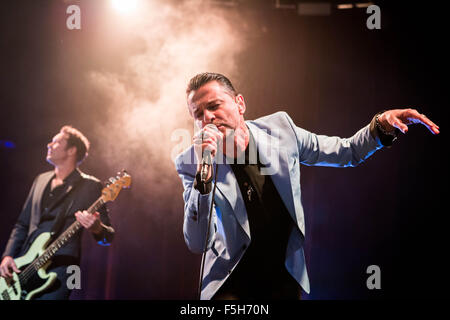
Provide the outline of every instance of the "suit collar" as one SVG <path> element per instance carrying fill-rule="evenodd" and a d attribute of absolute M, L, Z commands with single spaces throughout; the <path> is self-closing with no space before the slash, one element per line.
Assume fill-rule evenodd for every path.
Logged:
<path fill-rule="evenodd" d="M 38 176 L 33 193 L 32 200 L 31 215 L 30 222 L 30 226 L 28 232 L 28 237 L 36 229 L 39 223 L 41 216 L 41 204 L 44 191 L 46 187 L 52 179 L 54 175 L 54 171 L 48 171 Z"/>
<path fill-rule="evenodd" d="M 59 196 L 52 204 L 52 205 L 49 209 L 50 211 L 64 199 L 70 192 L 74 187 L 77 182 L 81 179 L 81 174 L 80 170 L 77 168 L 73 170 L 71 174 L 64 179 L 64 190 Z"/>
<path fill-rule="evenodd" d="M 249 239 L 250 237 L 250 231 L 244 202 L 237 181 L 233 172 L 229 164 L 224 163 L 223 165 L 218 166 L 217 179 L 217 189 L 228 202 L 231 207 L 234 214 L 239 223 L 244 230 Z"/>
<path fill-rule="evenodd" d="M 274 184 L 291 216 L 295 219 L 295 208 L 292 193 L 291 182 L 289 173 L 290 171 L 290 165 L 286 149 L 280 146 L 279 139 L 274 132 L 268 132 L 261 129 L 249 121 L 246 123 L 256 144 L 259 159 L 262 165 L 261 170 L 262 174 L 270 175 Z M 250 232 L 245 205 L 235 176 L 230 166 L 226 161 L 226 158 L 222 155 L 221 159 L 223 164 L 219 166 L 217 177 L 217 188 L 230 205 L 235 216 L 250 239 Z"/>
<path fill-rule="evenodd" d="M 40 215 L 41 209 L 41 202 L 45 189 L 49 183 L 50 183 L 54 176 L 55 175 L 53 171 L 49 171 L 49 172 L 44 173 L 40 176 L 38 180 L 37 179 L 36 188 L 33 197 L 34 197 L 34 201 L 33 201 L 36 205 L 36 207 L 38 215 Z"/>
<path fill-rule="evenodd" d="M 260 128 L 250 120 L 247 123 L 248 127 L 255 139 L 259 157 L 261 162 L 264 166 L 261 170 L 262 174 L 270 175 L 270 176 L 288 211 L 295 220 L 295 209 L 294 200 L 292 194 L 291 176 L 290 175 L 292 165 L 295 165 L 296 161 L 294 161 L 291 165 L 286 148 L 280 144 L 280 140 L 278 137 L 279 132 L 275 129 L 269 132 Z"/>
<path fill-rule="evenodd" d="M 72 185 L 81 178 L 81 171 L 77 168 L 76 168 L 63 180 L 65 184 L 69 184 Z"/>

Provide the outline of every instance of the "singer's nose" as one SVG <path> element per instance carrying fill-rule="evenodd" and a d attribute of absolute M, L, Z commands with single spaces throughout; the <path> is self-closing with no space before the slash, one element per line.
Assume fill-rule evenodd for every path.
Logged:
<path fill-rule="evenodd" d="M 213 112 L 209 110 L 204 110 L 203 125 L 204 126 L 211 123 L 215 120 L 215 117 L 214 112 Z"/>

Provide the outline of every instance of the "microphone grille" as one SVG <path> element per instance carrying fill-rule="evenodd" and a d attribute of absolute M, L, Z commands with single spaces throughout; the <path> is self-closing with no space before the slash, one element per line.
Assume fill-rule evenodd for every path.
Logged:
<path fill-rule="evenodd" d="M 214 130 L 219 131 L 216 125 L 215 125 L 211 123 L 208 124 L 204 127 L 208 127 Z"/>

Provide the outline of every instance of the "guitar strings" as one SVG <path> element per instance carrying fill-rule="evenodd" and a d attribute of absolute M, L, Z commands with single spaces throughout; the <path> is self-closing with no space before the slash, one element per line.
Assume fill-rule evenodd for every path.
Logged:
<path fill-rule="evenodd" d="M 64 245 L 64 243 L 60 246 L 58 246 L 62 240 L 66 241 L 74 234 L 80 229 L 81 225 L 77 220 L 72 225 L 55 240 L 44 252 L 24 269 L 24 271 L 17 275 L 19 281 L 20 289 L 21 289 L 23 283 L 29 280 L 34 273 L 38 272 L 40 268 L 48 262 L 52 258 L 47 258 L 47 262 L 46 260 L 38 269 L 36 266 L 43 256 L 50 253 L 50 257 L 59 249 Z M 103 205 L 106 203 L 101 197 L 86 210 L 91 214 L 99 209 Z M 17 281 L 12 278 L 12 285 L 8 286 L 6 290 L 7 290 L 8 294 L 14 295 L 17 290 L 14 286 Z M 57 248 L 53 251 L 49 250 L 56 246 Z"/>
<path fill-rule="evenodd" d="M 28 281 L 42 266 L 38 268 L 36 266 L 41 258 L 47 254 L 51 255 L 62 246 L 57 246 L 62 240 L 67 241 L 67 237 L 68 239 L 80 229 L 81 225 L 78 221 L 75 221 L 71 227 L 70 227 L 57 238 L 43 253 L 30 264 L 28 265 L 22 273 L 18 274 L 19 282 L 21 284 Z M 99 198 L 87 211 L 91 214 L 100 208 L 105 203 L 102 198 Z M 8 293 L 13 293 L 13 288 L 8 286 Z M 57 249 L 53 252 L 52 251 L 56 245 Z M 44 265 L 48 261 L 45 261 Z"/>

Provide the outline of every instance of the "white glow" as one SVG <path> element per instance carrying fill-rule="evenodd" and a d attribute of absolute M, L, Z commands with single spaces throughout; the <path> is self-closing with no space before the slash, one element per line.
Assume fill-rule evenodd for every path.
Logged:
<path fill-rule="evenodd" d="M 155 0 L 139 1 L 135 12 L 127 15 L 119 13 L 110 16 L 110 24 L 106 24 L 101 47 L 107 54 L 111 50 L 123 50 L 119 54 L 110 56 L 114 63 L 95 65 L 87 74 L 89 85 L 102 102 L 96 104 L 102 111 L 103 120 L 95 129 L 92 143 L 98 146 L 99 163 L 110 168 L 126 168 L 133 172 L 139 173 L 141 181 L 158 181 L 157 187 L 147 186 L 143 193 L 153 194 L 144 201 L 150 201 L 154 197 L 168 208 L 180 204 L 168 196 L 168 190 L 183 190 L 174 168 L 173 157 L 191 144 L 194 124 L 187 108 L 185 92 L 189 79 L 198 73 L 206 71 L 218 72 L 226 75 L 235 82 L 239 83 L 240 70 L 236 59 L 250 41 L 246 34 L 241 28 L 240 20 L 236 13 L 220 6 L 207 6 L 208 1 L 190 0 L 179 1 Z M 110 33 L 110 29 L 120 20 L 120 31 Z M 149 208 L 155 204 L 148 203 Z"/>
<path fill-rule="evenodd" d="M 124 14 L 128 14 L 135 11 L 138 6 L 139 0 L 111 0 L 112 7 L 119 12 Z"/>

